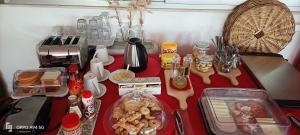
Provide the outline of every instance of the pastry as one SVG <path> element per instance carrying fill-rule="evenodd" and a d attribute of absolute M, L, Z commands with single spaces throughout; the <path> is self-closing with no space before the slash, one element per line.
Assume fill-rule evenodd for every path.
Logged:
<path fill-rule="evenodd" d="M 60 78 L 61 72 L 59 71 L 46 71 L 41 78 L 41 84 L 45 86 L 54 85 L 60 85 Z"/>
<path fill-rule="evenodd" d="M 164 125 L 163 126 L 163 122 L 160 118 L 160 114 L 161 115 L 163 110 L 162 109 L 155 101 L 151 99 L 146 97 L 143 97 L 138 100 L 129 98 L 125 99 L 112 109 L 112 117 L 113 123 L 112 127 L 116 135 L 121 135 L 126 134 L 124 135 L 133 134 L 139 134 L 140 132 L 145 130 L 149 128 L 150 129 L 156 130 L 158 131 L 163 129 Z"/>
<path fill-rule="evenodd" d="M 18 85 L 21 87 L 26 87 L 34 85 L 39 83 L 39 79 L 41 74 L 40 72 L 28 71 L 24 72 L 21 72 L 17 77 Z"/>

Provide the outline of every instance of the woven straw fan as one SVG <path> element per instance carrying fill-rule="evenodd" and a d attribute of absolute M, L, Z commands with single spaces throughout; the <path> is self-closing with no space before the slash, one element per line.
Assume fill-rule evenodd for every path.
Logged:
<path fill-rule="evenodd" d="M 236 7 L 233 11 L 228 17 L 225 23 L 224 28 L 223 34 L 225 42 L 231 45 L 237 46 L 241 52 L 262 52 L 269 53 L 267 52 L 277 53 L 286 47 L 291 40 L 295 32 L 295 22 L 292 14 L 286 5 L 276 0 L 249 0 L 244 3 Z"/>

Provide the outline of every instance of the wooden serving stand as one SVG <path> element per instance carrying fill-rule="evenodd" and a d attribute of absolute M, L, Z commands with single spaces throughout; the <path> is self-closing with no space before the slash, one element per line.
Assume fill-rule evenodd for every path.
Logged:
<path fill-rule="evenodd" d="M 241 75 L 241 70 L 240 72 L 239 68 L 233 69 L 231 69 L 229 73 L 224 73 L 220 71 L 217 65 L 214 65 L 215 68 L 217 72 L 217 74 L 225 77 L 229 79 L 230 80 L 232 85 L 237 86 L 239 85 L 239 83 L 237 79 L 236 78 Z"/>
<path fill-rule="evenodd" d="M 194 92 L 190 79 L 188 80 L 190 87 L 190 89 L 186 90 L 177 90 L 171 87 L 170 84 L 171 83 L 170 80 L 171 70 L 164 70 L 165 80 L 166 84 L 166 88 L 167 94 L 177 99 L 179 102 L 180 109 L 185 110 L 186 110 L 188 106 L 186 101 L 188 97 L 193 96 L 194 94 Z"/>
<path fill-rule="evenodd" d="M 201 77 L 203 81 L 204 84 L 206 84 L 210 85 L 211 83 L 211 81 L 209 77 L 214 74 L 215 74 L 215 72 L 213 68 L 212 68 L 207 72 L 201 72 L 196 69 L 195 64 L 194 62 L 191 66 L 191 69 L 190 69 L 192 73 L 193 73 Z"/>

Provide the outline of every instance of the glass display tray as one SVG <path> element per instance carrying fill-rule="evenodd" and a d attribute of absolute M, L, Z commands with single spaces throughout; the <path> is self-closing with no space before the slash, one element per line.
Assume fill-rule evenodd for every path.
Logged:
<path fill-rule="evenodd" d="M 69 89 L 67 83 L 67 75 L 64 67 L 54 67 L 52 68 L 41 68 L 25 70 L 20 70 L 16 71 L 14 75 L 13 86 L 13 91 L 11 97 L 14 99 L 18 99 L 32 96 L 43 95 L 49 97 L 63 97 L 68 94 Z M 49 73 L 48 76 L 54 75 L 51 73 L 60 73 L 56 75 L 59 77 L 56 79 L 52 79 L 52 77 L 49 83 L 49 80 L 45 79 L 45 83 L 42 83 L 42 78 L 45 73 Z M 22 78 L 20 76 L 22 73 Z M 24 80 L 20 80 L 20 78 L 23 79 Z"/>
<path fill-rule="evenodd" d="M 266 135 L 270 134 L 283 135 L 287 134 L 288 128 L 290 127 L 290 123 L 284 113 L 280 109 L 276 103 L 272 100 L 264 90 L 252 89 L 230 88 L 209 88 L 204 90 L 203 94 L 199 101 L 202 107 L 202 110 L 204 113 L 203 117 L 207 120 L 207 124 L 210 128 L 210 133 L 218 135 L 242 135 L 253 134 Z M 245 110 L 248 110 L 246 115 Z"/>

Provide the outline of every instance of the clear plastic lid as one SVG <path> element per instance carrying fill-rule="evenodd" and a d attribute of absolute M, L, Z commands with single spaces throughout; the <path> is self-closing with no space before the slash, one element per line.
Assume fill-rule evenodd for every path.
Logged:
<path fill-rule="evenodd" d="M 15 72 L 14 77 L 13 85 L 14 91 L 12 97 L 15 98 L 19 98 L 31 96 L 36 95 L 44 95 L 49 96 L 60 97 L 64 96 L 68 93 L 67 78 L 66 73 L 64 68 L 45 68 L 26 70 L 19 70 Z"/>
<path fill-rule="evenodd" d="M 112 129 L 108 131 L 111 135 L 116 134 L 114 135 L 131 134 L 163 134 L 165 131 L 167 120 L 165 109 L 159 101 L 152 95 L 146 94 L 139 92 L 133 92 L 127 94 L 123 96 L 117 101 L 116 101 L 112 107 L 110 115 L 105 123 L 108 129 Z"/>
<path fill-rule="evenodd" d="M 201 100 L 201 103 L 210 127 L 213 132 L 218 135 L 224 135 L 228 134 L 235 135 L 249 135 L 247 134 L 256 135 L 283 135 L 287 134 L 288 128 L 290 127 L 290 123 L 285 114 L 284 115 L 278 106 L 268 95 L 265 90 L 251 89 L 227 88 L 209 88 L 204 90 Z"/>

